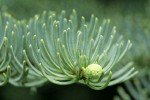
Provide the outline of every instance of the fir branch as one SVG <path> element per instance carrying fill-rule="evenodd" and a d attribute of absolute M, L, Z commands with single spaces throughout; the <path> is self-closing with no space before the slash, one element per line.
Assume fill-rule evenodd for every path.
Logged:
<path fill-rule="evenodd" d="M 141 69 L 140 75 L 139 73 L 138 77 L 134 78 L 134 79 L 133 81 L 129 81 L 125 83 L 126 89 L 127 90 L 123 89 L 125 88 L 119 87 L 118 90 L 119 95 L 114 97 L 114 100 L 133 100 L 131 99 L 140 100 L 149 100 L 150 98 L 150 84 L 149 86 L 150 79 L 150 75 L 147 70 L 147 68 L 146 68 L 142 70 Z"/>
<path fill-rule="evenodd" d="M 37 73 L 41 74 L 45 77 L 51 82 L 55 84 L 61 85 L 65 85 L 72 84 L 77 82 L 88 85 L 90 87 L 96 90 L 100 90 L 104 88 L 108 85 L 113 85 L 128 79 L 137 73 L 131 66 L 127 65 L 129 71 L 127 74 L 127 69 L 123 69 L 117 76 L 116 71 L 114 71 L 114 77 L 111 71 L 115 66 L 120 61 L 131 46 L 130 40 L 125 44 L 121 38 L 117 41 L 115 36 L 116 32 L 115 27 L 111 31 L 109 26 L 110 20 L 104 20 L 100 28 L 98 25 L 98 18 L 95 18 L 93 14 L 89 23 L 86 23 L 84 17 L 82 17 L 80 26 L 78 26 L 77 16 L 75 10 L 74 11 L 69 20 L 65 16 L 65 10 L 59 16 L 54 13 L 50 13 L 43 12 L 42 16 L 38 15 L 31 19 L 30 20 L 27 26 L 28 33 L 26 33 L 26 38 L 24 55 L 26 55 L 26 59 L 33 70 Z M 101 66 L 99 70 L 99 74 L 94 79 L 89 77 L 93 77 L 98 70 L 94 70 L 96 66 L 94 65 Z M 89 70 L 85 70 L 91 65 L 94 66 Z M 91 71 L 91 75 L 86 75 L 87 71 Z"/>

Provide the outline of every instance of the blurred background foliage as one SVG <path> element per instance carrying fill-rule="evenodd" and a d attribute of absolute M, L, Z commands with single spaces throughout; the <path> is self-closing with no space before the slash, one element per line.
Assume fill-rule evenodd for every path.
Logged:
<path fill-rule="evenodd" d="M 80 18 L 80 16 L 86 16 L 84 17 L 89 18 L 91 14 L 93 14 L 99 18 L 103 17 L 115 17 L 116 14 L 120 13 L 124 15 L 131 14 L 139 13 L 143 13 L 148 16 L 150 7 L 148 6 L 150 5 L 149 0 L 131 0 L 133 1 L 127 0 L 25 0 L 27 1 L 21 0 L 0 0 L 0 5 L 1 11 L 6 11 L 10 13 L 13 16 L 18 19 L 30 18 L 30 17 L 35 15 L 35 14 L 43 12 L 43 10 L 50 10 L 58 12 L 65 10 L 68 12 L 69 15 L 72 11 L 72 9 L 76 9 Z"/>
<path fill-rule="evenodd" d="M 0 12 L 6 12 L 10 14 L 15 18 L 20 20 L 24 19 L 28 19 L 36 14 L 39 14 L 46 10 L 47 11 L 56 11 L 56 13 L 60 13 L 62 10 L 66 10 L 66 11 L 69 16 L 72 11 L 74 8 L 77 12 L 79 20 L 80 20 L 81 16 L 85 17 L 87 21 L 90 19 L 91 14 L 93 14 L 98 17 L 100 22 L 104 19 L 108 19 L 107 18 L 111 19 L 111 24 L 115 25 L 117 28 L 118 33 L 126 35 L 125 36 L 125 38 L 130 39 L 133 41 L 133 48 L 129 54 L 128 58 L 134 61 L 135 61 L 136 65 L 134 66 L 139 66 L 141 69 L 146 66 L 150 66 L 150 52 L 149 54 L 150 48 L 150 37 L 149 39 L 150 33 L 150 24 L 149 26 L 150 20 L 150 0 L 0 0 Z M 32 89 L 28 88 L 20 88 L 9 85 L 3 86 L 5 87 L 0 87 L 0 100 L 51 100 L 101 100 L 112 100 L 113 96 L 117 94 L 116 89 L 117 86 L 108 87 L 105 89 L 101 91 L 96 91 L 92 90 L 85 86 L 77 84 L 66 86 L 59 86 L 48 83 L 43 86 L 44 87 L 39 87 L 37 91 L 33 87 Z M 118 86 L 122 85 L 124 84 L 118 84 L 120 85 Z"/>

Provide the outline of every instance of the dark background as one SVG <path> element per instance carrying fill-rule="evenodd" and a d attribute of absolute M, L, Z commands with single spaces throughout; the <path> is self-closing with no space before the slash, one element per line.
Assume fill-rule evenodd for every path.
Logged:
<path fill-rule="evenodd" d="M 16 87 L 8 85 L 5 86 L 0 88 L 0 100 L 113 100 L 113 97 L 117 94 L 116 89 L 116 88 L 122 84 L 118 85 L 117 85 L 105 88 L 104 90 L 99 91 L 93 90 L 84 85 L 79 84 L 75 84 L 66 86 L 60 86 L 48 83 L 47 82 L 44 86 L 37 88 L 37 91 L 33 91 L 29 88 Z"/>

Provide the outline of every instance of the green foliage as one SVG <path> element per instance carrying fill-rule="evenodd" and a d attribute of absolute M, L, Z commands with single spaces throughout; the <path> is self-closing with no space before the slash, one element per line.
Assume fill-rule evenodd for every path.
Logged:
<path fill-rule="evenodd" d="M 150 92 L 150 84 L 149 86 L 150 78 L 150 74 L 146 72 L 148 71 L 146 71 L 147 69 L 146 67 L 143 71 L 142 69 L 141 71 L 137 78 L 136 79 L 135 77 L 133 81 L 129 81 L 125 83 L 126 89 L 127 87 L 127 91 L 121 87 L 118 88 L 118 92 L 120 96 L 117 96 L 113 99 L 116 100 L 132 100 L 132 98 L 135 100 L 150 100 L 150 96 L 149 98 Z"/>
<path fill-rule="evenodd" d="M 116 34 L 115 26 L 110 32 L 109 23 L 111 21 L 104 20 L 101 26 L 99 28 L 97 22 L 99 21 L 92 14 L 91 19 L 89 24 L 86 24 L 84 16 L 82 17 L 80 26 L 79 27 L 75 10 L 68 21 L 63 10 L 61 15 L 57 16 L 51 12 L 47 13 L 45 12 L 40 16 L 36 15 L 34 19 L 30 19 L 28 27 L 29 27 L 29 31 L 27 35 L 26 47 L 29 58 L 27 60 L 31 61 L 34 65 L 38 66 L 39 68 L 35 67 L 39 71 L 51 82 L 56 84 L 63 85 L 71 84 L 77 82 L 87 85 L 94 89 L 102 89 L 108 85 L 113 85 L 119 82 L 125 81 L 136 73 L 130 66 L 127 67 L 120 72 L 115 72 L 119 70 L 114 70 L 113 76 L 111 70 L 116 66 L 114 65 L 120 61 L 126 52 L 131 46 L 130 40 L 126 43 L 124 43 L 121 37 L 117 40 L 115 40 L 115 32 Z M 86 68 L 89 64 L 98 64 L 102 67 L 104 72 L 101 76 L 94 80 L 87 80 L 83 73 L 82 67 Z M 131 70 L 126 74 L 126 70 Z M 123 76 L 119 77 L 120 74 L 124 74 Z M 122 45 L 125 44 L 125 46 Z"/>
<path fill-rule="evenodd" d="M 120 96 L 121 97 L 115 97 L 115 100 L 133 100 L 131 99 L 140 100 L 149 100 L 149 96 L 150 92 L 149 89 L 150 85 L 149 82 L 149 78 L 150 62 L 149 64 L 150 58 L 150 43 L 150 25 L 148 24 L 150 21 L 150 20 L 147 14 L 142 14 L 138 13 L 134 14 L 130 14 L 126 16 L 118 16 L 116 17 L 120 20 L 117 22 L 118 30 L 125 32 L 125 37 L 130 39 L 132 42 L 133 46 L 126 56 L 128 60 L 130 60 L 134 61 L 134 66 L 139 70 L 139 74 L 133 80 L 126 82 L 125 81 L 125 86 L 124 88 L 120 87 L 118 88 L 118 92 Z M 122 24 L 124 25 L 121 25 Z"/>
<path fill-rule="evenodd" d="M 14 19 L 9 15 L 7 14 L 3 14 L 1 17 L 1 26 L 3 27 L 0 29 L 4 31 L 1 31 L 2 38 L 1 46 L 0 50 L 2 51 L 0 52 L 2 56 L 1 57 L 1 69 L 1 74 L 4 75 L 4 76 L 6 80 L 0 84 L 3 85 L 8 81 L 11 84 L 17 86 L 26 86 L 25 82 L 26 83 L 30 84 L 34 83 L 34 80 L 39 81 L 40 81 L 40 79 L 35 77 L 37 76 L 33 74 L 32 73 L 31 69 L 29 72 L 29 68 L 24 59 L 23 55 L 24 41 L 25 38 L 23 34 L 24 34 L 25 31 L 23 27 L 25 26 L 24 21 L 18 21 Z"/>
<path fill-rule="evenodd" d="M 111 30 L 109 26 L 110 20 L 104 20 L 101 26 L 98 26 L 98 19 L 92 15 L 89 23 L 86 22 L 84 17 L 82 17 L 80 26 L 78 23 L 77 16 L 75 10 L 68 20 L 65 16 L 65 10 L 59 15 L 57 15 L 53 12 L 45 12 L 41 15 L 36 15 L 28 21 L 17 21 L 12 18 L 8 15 L 6 17 L 5 26 L 4 24 L 5 30 L 2 34 L 4 34 L 2 39 L 2 49 L 4 46 L 4 51 L 9 50 L 4 52 L 9 55 L 8 62 L 5 55 L 1 57 L 8 63 L 4 67 L 2 64 L 2 71 L 7 71 L 7 75 L 5 76 L 9 83 L 18 86 L 35 86 L 40 85 L 46 81 L 49 81 L 56 84 L 61 85 L 67 85 L 79 82 L 80 83 L 85 84 L 94 89 L 99 90 L 104 89 L 108 85 L 113 85 L 126 80 L 135 75 L 136 73 L 132 67 L 131 64 L 127 64 L 123 69 L 110 71 L 117 66 L 116 65 L 123 57 L 127 51 L 131 46 L 130 41 L 124 43 L 121 36 L 117 39 L 115 27 Z M 91 76 L 85 76 L 85 71 L 81 70 L 91 64 L 99 64 L 102 68 L 102 74 L 93 79 L 89 78 Z M 127 73 L 126 72 L 127 70 L 131 70 Z M 2 55 L 5 53 L 2 52 L 1 51 Z M 121 76 L 119 75 L 124 74 Z"/>
<path fill-rule="evenodd" d="M 67 85 L 77 83 L 86 85 L 95 90 L 101 90 L 108 86 L 112 86 L 121 82 L 125 82 L 125 87 L 119 87 L 118 90 L 119 95 L 115 97 L 115 100 L 129 100 L 133 99 L 140 100 L 148 100 L 150 93 L 149 86 L 150 46 L 150 28 L 149 9 L 150 1 L 145 0 L 145 2 L 139 0 L 140 3 L 134 2 L 129 3 L 125 2 L 118 2 L 114 0 L 111 6 L 111 1 L 107 2 L 95 0 L 83 0 L 82 2 L 79 0 L 68 0 L 64 1 L 58 0 L 59 1 L 49 0 L 0 0 L 0 86 L 4 86 L 8 83 L 17 87 L 29 87 L 33 88 L 39 86 L 43 86 L 47 82 L 59 85 Z M 127 81 L 129 79 L 133 77 L 137 72 L 135 68 L 139 70 L 138 75 L 131 80 Z M 70 16 L 70 12 L 75 8 L 79 14 L 77 15 L 75 9 Z M 99 22 L 98 17 L 102 19 Z M 63 9 L 62 13 L 58 13 Z M 98 18 L 94 16 L 93 12 Z M 107 17 L 111 19 L 106 20 Z M 43 14 L 36 14 L 41 13 Z"/>

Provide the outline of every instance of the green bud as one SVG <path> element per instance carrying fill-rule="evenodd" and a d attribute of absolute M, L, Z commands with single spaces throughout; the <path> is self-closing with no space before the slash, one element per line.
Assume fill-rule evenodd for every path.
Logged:
<path fill-rule="evenodd" d="M 85 77 L 86 78 L 90 78 L 95 79 L 100 77 L 103 71 L 102 67 L 100 65 L 96 64 L 91 64 L 89 65 L 85 68 L 83 68 L 83 74 Z"/>

